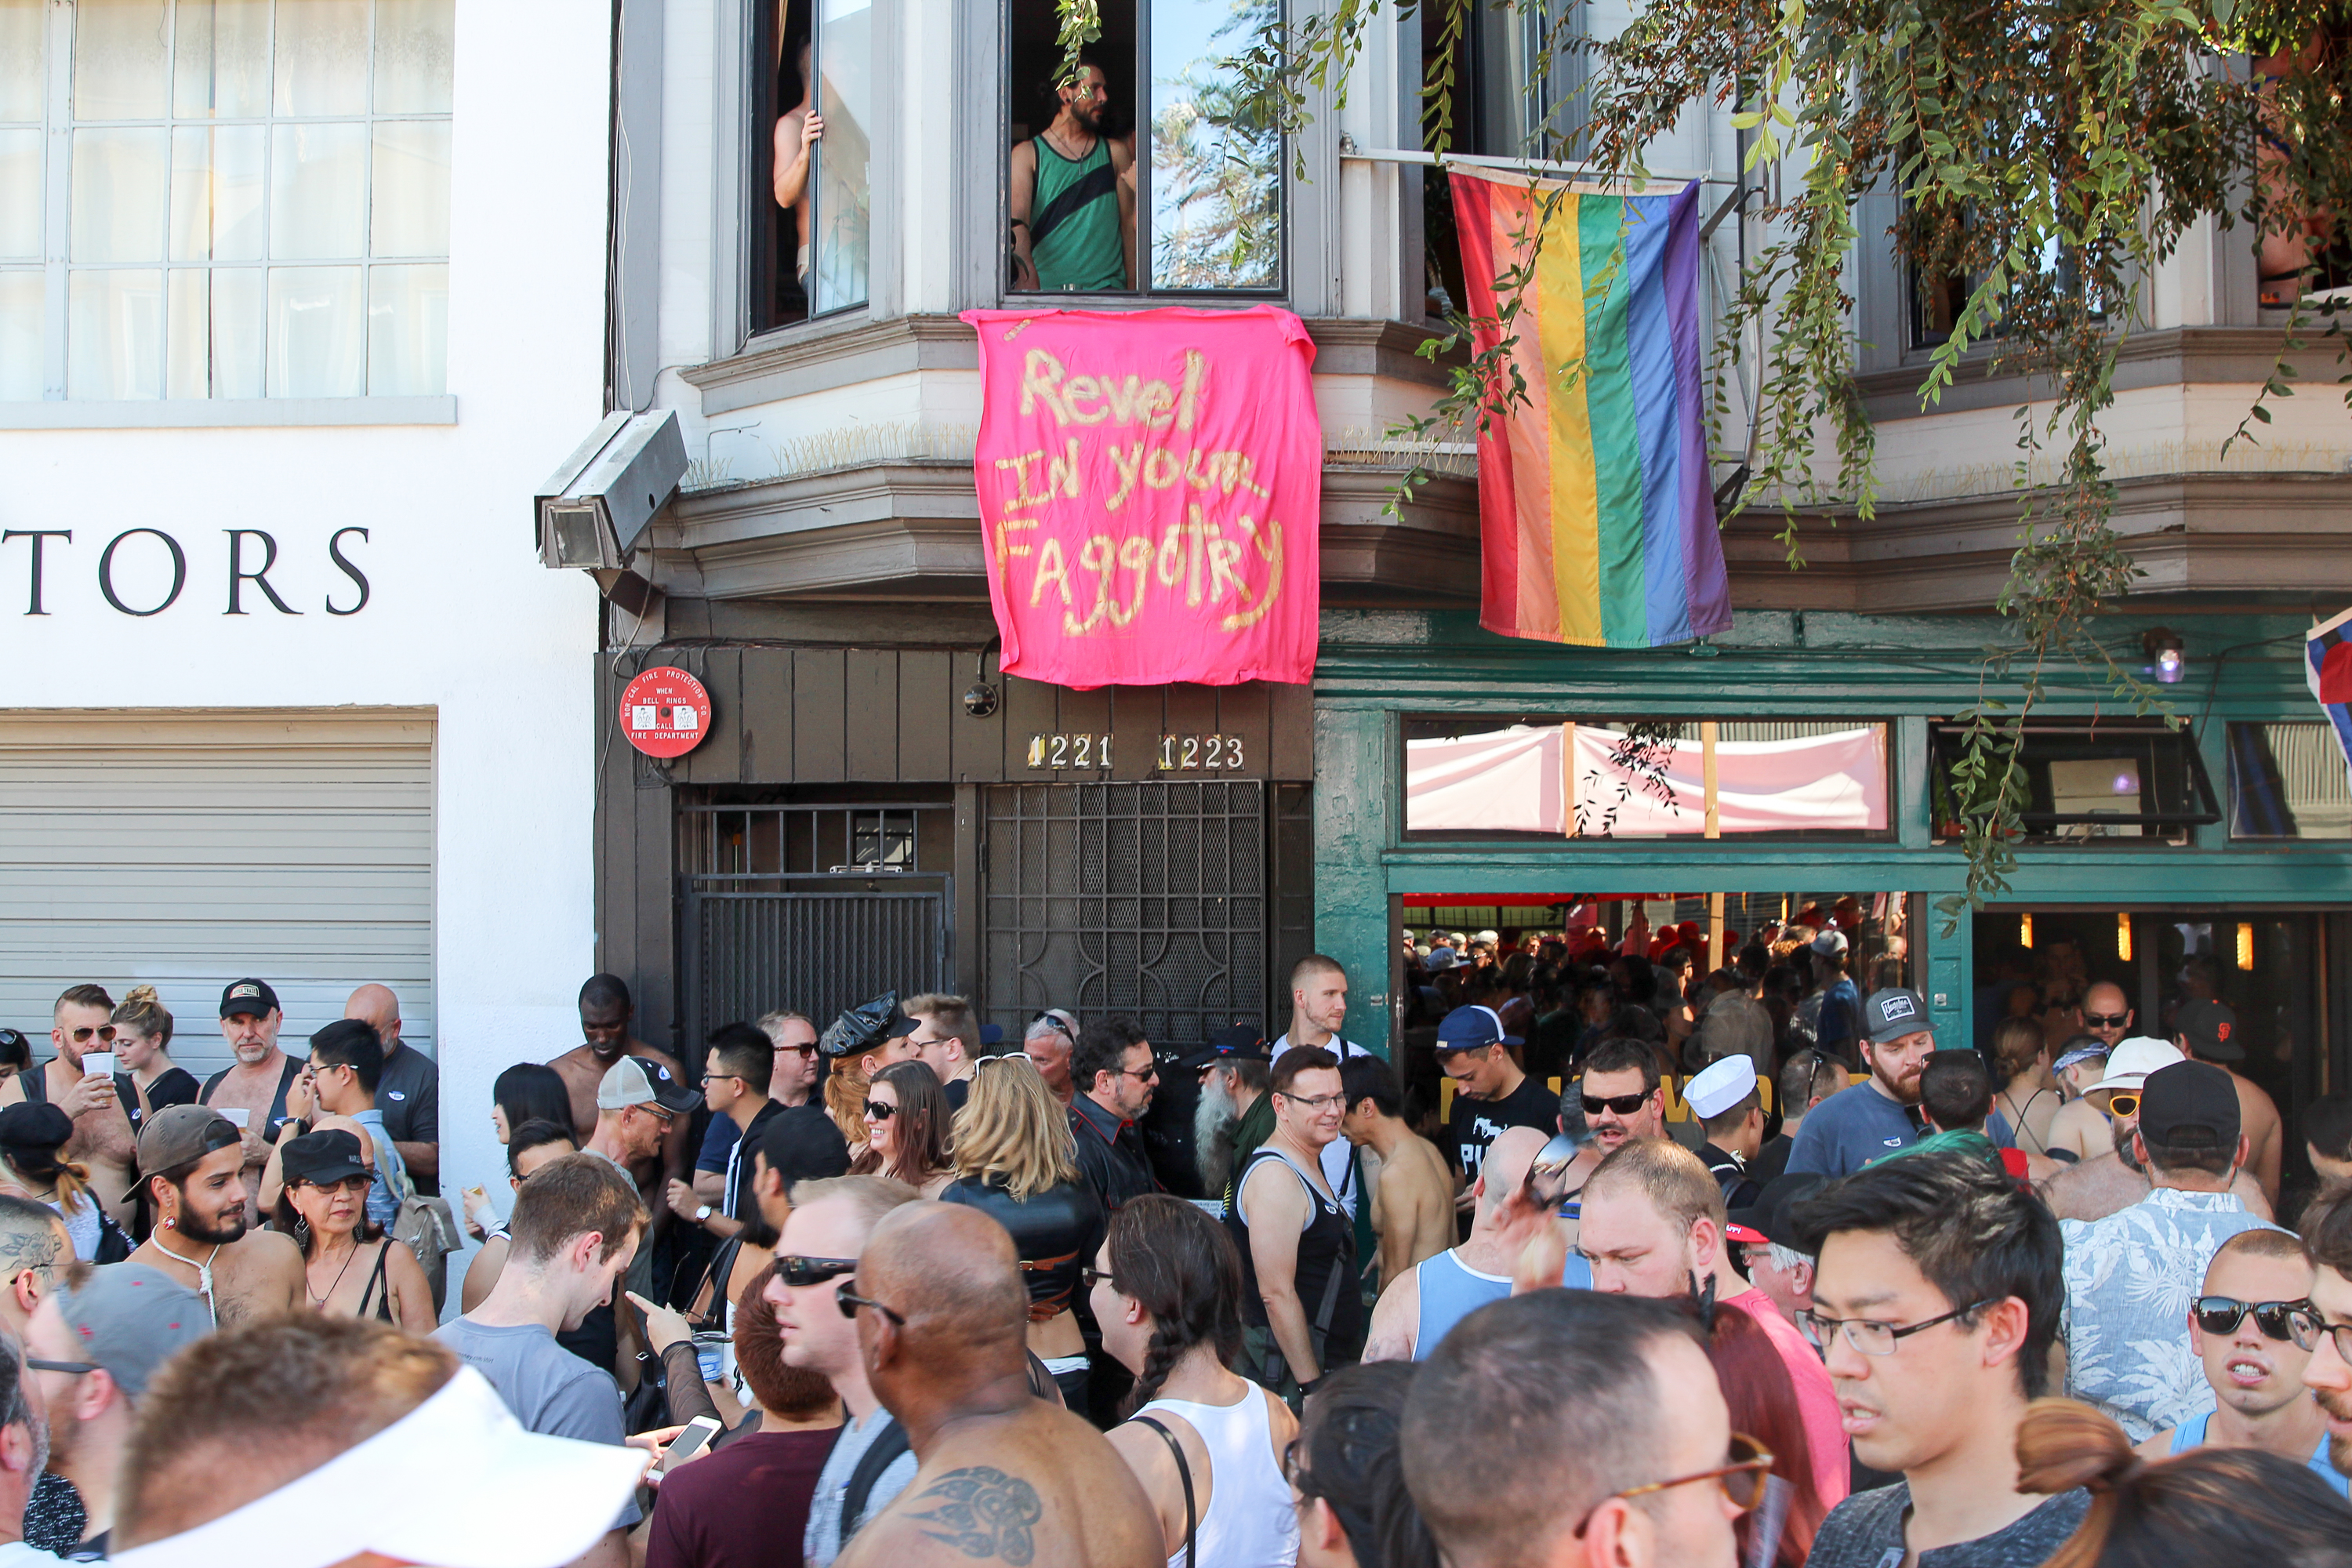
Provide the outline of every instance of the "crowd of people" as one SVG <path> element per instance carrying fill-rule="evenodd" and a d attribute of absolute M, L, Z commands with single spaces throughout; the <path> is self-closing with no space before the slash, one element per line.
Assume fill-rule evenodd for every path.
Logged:
<path fill-rule="evenodd" d="M 1561 1563 L 1671 1568 L 1941 1568 L 2352 1562 L 2352 1099 L 2323 1098 L 2302 1120 L 2318 1191 L 2281 1194 L 2277 1111 L 2230 1067 L 2231 1019 L 2191 1006 L 2158 1039 L 2092 983 L 2074 1031 L 1992 1027 L 1987 1046 L 1937 1040 L 1916 992 L 1845 981 L 1840 910 L 1801 944 L 1832 978 L 1794 1036 L 1733 979 L 1547 944 L 1437 964 L 1440 974 L 1565 965 L 1591 1020 L 1536 1049 L 1530 1016 L 1454 989 L 1424 1050 L 1447 1089 L 1425 1110 L 1391 1060 L 1345 1038 L 1349 979 L 1328 957 L 1297 964 L 1283 1034 L 1239 1019 L 1191 1047 L 1156 1044 L 1134 1019 L 1042 1010 L 1011 1040 L 956 995 L 883 996 L 823 1024 L 787 1010 L 719 1027 L 685 1060 L 639 1041 L 626 985 L 602 974 L 581 989 L 579 1047 L 499 1074 L 488 1115 L 508 1169 L 444 1196 L 435 1065 L 401 1039 L 397 995 L 373 984 L 293 1053 L 267 982 L 236 981 L 220 1000 L 234 1065 L 202 1083 L 169 1063 L 172 1020 L 152 995 L 75 986 L 58 1000 L 48 1058 L 15 1062 L 0 1105 L 0 1566 L 46 1561 L 705 1568 L 990 1563 L 1416 1568 Z"/>

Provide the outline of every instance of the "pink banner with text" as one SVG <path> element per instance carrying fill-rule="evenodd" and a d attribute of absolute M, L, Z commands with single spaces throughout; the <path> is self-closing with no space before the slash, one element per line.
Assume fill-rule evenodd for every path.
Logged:
<path fill-rule="evenodd" d="M 1297 316 L 1268 305 L 1234 311 L 1173 308 L 1129 312 L 972 310 L 961 316 L 979 331 L 982 409 L 974 468 L 987 547 L 989 586 L 1007 673 L 1077 689 L 1171 683 L 1308 682 L 1316 658 L 1319 599 L 1318 533 L 1322 439 L 1310 384 L 1314 345 Z"/>

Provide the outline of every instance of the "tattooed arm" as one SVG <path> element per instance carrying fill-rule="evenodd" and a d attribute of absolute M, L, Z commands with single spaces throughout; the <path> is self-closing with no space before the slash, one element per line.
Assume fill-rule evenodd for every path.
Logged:
<path fill-rule="evenodd" d="M 952 1564 L 1000 1563 L 1019 1568 L 1053 1558 L 1050 1552 L 1041 1557 L 1038 1530 L 1045 1508 L 1031 1482 L 989 1465 L 952 1468 L 927 1480 L 920 1477 L 886 1514 L 860 1531 L 837 1563 L 844 1568 L 880 1563 L 900 1568 L 911 1562 Z"/>

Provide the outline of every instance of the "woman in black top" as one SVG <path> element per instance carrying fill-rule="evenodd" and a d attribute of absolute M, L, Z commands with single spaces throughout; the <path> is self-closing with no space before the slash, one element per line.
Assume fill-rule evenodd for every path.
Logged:
<path fill-rule="evenodd" d="M 194 1077 L 173 1063 L 168 1051 L 174 1025 L 171 1015 L 162 1006 L 155 988 L 144 984 L 132 987 L 110 1016 L 115 1031 L 114 1048 L 121 1069 L 117 1076 L 118 1099 L 136 1134 L 148 1116 L 169 1106 L 196 1103 L 200 1086 Z"/>
<path fill-rule="evenodd" d="M 285 1141 L 279 1152 L 283 1180 L 272 1226 L 293 1238 L 305 1255 L 307 1302 L 324 1314 L 382 1321 L 419 1335 L 431 1334 L 436 1322 L 430 1287 L 407 1245 L 386 1237 L 366 1218 L 365 1203 L 372 1178 L 362 1161 L 359 1137 L 340 1128 L 305 1133 Z"/>
<path fill-rule="evenodd" d="M 984 1058 L 977 1064 L 967 1102 L 954 1116 L 954 1179 L 940 1194 L 941 1200 L 977 1207 L 1003 1223 L 1014 1240 L 1030 1298 L 1029 1348 L 1047 1366 L 1072 1410 L 1087 1409 L 1087 1363 L 1084 1342 L 1072 1308 L 1082 1277 L 1104 1240 L 1107 1221 L 1093 1188 L 1079 1173 L 1069 1117 L 1024 1055 Z"/>

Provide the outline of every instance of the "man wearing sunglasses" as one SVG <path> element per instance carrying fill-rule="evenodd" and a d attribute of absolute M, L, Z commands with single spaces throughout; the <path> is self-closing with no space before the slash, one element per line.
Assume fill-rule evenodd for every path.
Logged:
<path fill-rule="evenodd" d="M 2064 1305 L 2058 1225 L 2044 1208 L 1977 1152 L 1937 1148 L 1885 1160 L 1825 1187 L 1793 1210 L 1797 1247 L 1816 1258 L 1811 1306 L 1800 1316 L 1835 1386 L 1843 1428 L 1861 1464 L 1904 1476 L 1900 1483 L 1856 1493 L 1830 1512 L 1816 1536 L 1807 1568 L 1885 1568 L 1932 1562 L 1936 1568 L 2007 1568 L 2044 1562 L 2083 1521 L 2090 1498 L 2079 1489 L 2047 1499 L 2017 1491 L 2016 1435 L 2031 1401 L 2048 1392 L 2050 1353 Z"/>
<path fill-rule="evenodd" d="M 2285 1232 L 2260 1229 L 2242 1232 L 2224 1244 L 2204 1274 L 2203 1293 L 2192 1302 L 2189 1315 L 2189 1344 L 2201 1360 L 2212 1396 L 2209 1406 L 2179 1426 L 2159 1432 L 2138 1447 L 2142 1457 L 2151 1463 L 2200 1446 L 2261 1449 L 2311 1467 L 2341 1495 L 2352 1497 L 2352 1482 L 2329 1462 L 2326 1415 L 2307 1394 L 2304 1374 L 2321 1332 L 2308 1300 L 2315 1268 L 2301 1238 Z"/>
<path fill-rule="evenodd" d="M 2183 1060 L 2150 1073 L 2141 1089 L 2132 1148 L 2151 1185 L 2140 1201 L 2098 1221 L 2062 1220 L 2068 1305 L 2068 1394 L 2109 1414 L 2137 1443 L 2195 1415 L 2210 1391 L 2178 1317 L 2178 1300 L 2148 1283 L 2200 1279 L 2223 1242 L 2242 1231 L 2269 1227 L 2231 1190 L 2247 1152 L 2230 1075 L 2210 1064 Z"/>
<path fill-rule="evenodd" d="M 1867 1079 L 1831 1097 L 1807 1114 L 1786 1164 L 1790 1173 L 1815 1172 L 1832 1176 L 1846 1175 L 1917 1142 L 1921 1073 L 1936 1046 L 1925 1002 L 1916 991 L 1892 986 L 1874 993 L 1863 1006 L 1862 1057 L 1870 1072 Z"/>
<path fill-rule="evenodd" d="M 121 1106 L 111 1071 L 84 1072 L 84 1055 L 97 1052 L 110 1059 L 114 1050 L 111 999 L 101 986 L 79 984 L 64 992 L 54 1005 L 51 1037 L 57 1056 L 23 1076 L 26 1099 L 54 1103 L 72 1117 L 75 1131 L 61 1152 L 61 1158 L 89 1165 L 93 1186 L 116 1222 L 128 1225 L 136 1137 Z"/>
<path fill-rule="evenodd" d="M 1608 1564 L 1614 1568 L 1730 1568 L 1737 1559 L 1736 1520 L 1761 1501 L 1772 1458 L 1734 1432 L 1695 1318 L 1667 1302 L 1553 1289 L 1498 1300 L 1466 1316 L 1422 1366 L 1408 1394 L 1398 1438 L 1406 1489 L 1452 1568 L 1521 1568 L 1532 1564 Z"/>

